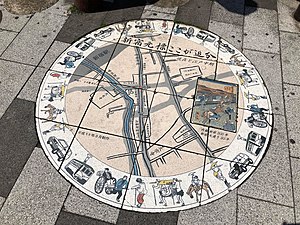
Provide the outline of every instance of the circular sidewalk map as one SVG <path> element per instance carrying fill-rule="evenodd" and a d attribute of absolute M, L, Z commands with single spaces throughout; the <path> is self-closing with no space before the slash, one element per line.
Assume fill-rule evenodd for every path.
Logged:
<path fill-rule="evenodd" d="M 138 211 L 152 212 L 176 211 L 203 205 L 218 199 L 237 187 L 255 170 L 265 153 L 271 136 L 273 119 L 269 95 L 262 79 L 256 69 L 242 53 L 216 34 L 190 26 L 162 20 L 138 20 L 110 25 L 99 29 L 86 35 L 65 50 L 48 71 L 41 86 L 37 101 L 36 114 L 37 129 L 40 141 L 45 153 L 53 165 L 66 179 L 83 192 L 100 201 L 119 208 Z"/>

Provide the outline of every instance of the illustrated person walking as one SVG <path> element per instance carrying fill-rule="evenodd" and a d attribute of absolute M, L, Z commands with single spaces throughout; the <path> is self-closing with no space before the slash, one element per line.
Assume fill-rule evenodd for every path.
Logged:
<path fill-rule="evenodd" d="M 125 175 L 124 174 L 123 178 L 118 179 L 115 185 L 115 187 L 112 192 L 112 194 L 118 194 L 116 199 L 118 203 L 119 201 L 120 203 L 120 199 L 122 195 L 122 191 L 123 189 L 127 189 L 128 182 L 127 180 L 127 176 Z"/>
<path fill-rule="evenodd" d="M 141 207 L 144 202 L 144 195 L 147 194 L 146 184 L 145 184 L 141 178 L 137 178 L 136 181 L 138 184 L 132 187 L 131 189 L 134 189 L 136 193 L 138 193 L 137 197 L 136 198 L 137 205 L 135 205 L 139 208 Z"/>

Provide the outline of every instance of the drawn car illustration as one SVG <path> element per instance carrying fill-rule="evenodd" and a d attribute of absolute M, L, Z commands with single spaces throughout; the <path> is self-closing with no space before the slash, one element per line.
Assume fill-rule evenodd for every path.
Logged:
<path fill-rule="evenodd" d="M 94 37 L 99 39 L 103 39 L 110 36 L 114 30 L 114 28 L 108 28 L 104 30 L 100 30 L 97 34 L 94 34 Z"/>
<path fill-rule="evenodd" d="M 87 50 L 88 48 L 92 46 L 92 45 L 95 41 L 96 40 L 90 37 L 89 37 L 85 39 L 81 42 L 76 45 L 77 48 L 83 51 Z"/>
<path fill-rule="evenodd" d="M 246 142 L 246 151 L 252 154 L 257 156 L 260 152 L 265 144 L 266 138 L 259 134 L 253 131 L 251 131 L 248 135 Z"/>
<path fill-rule="evenodd" d="M 233 160 L 230 164 L 230 169 L 229 174 L 228 172 L 230 178 L 234 179 L 238 179 L 240 174 L 247 171 L 247 166 L 254 163 L 253 162 L 252 159 L 249 158 L 249 156 L 243 153 L 239 153 Z"/>
<path fill-rule="evenodd" d="M 48 138 L 47 144 L 49 144 L 50 145 L 52 149 L 52 153 L 57 155 L 58 157 L 58 161 L 62 161 L 64 158 L 65 156 L 65 159 L 68 159 L 72 153 L 70 149 L 68 151 L 68 147 L 69 147 L 65 140 L 61 139 L 57 139 L 56 137 L 52 136 Z"/>
<path fill-rule="evenodd" d="M 83 185 L 84 184 L 85 184 L 94 173 L 94 169 L 90 166 L 85 163 L 75 159 L 72 159 L 65 167 L 66 171 L 79 183 Z"/>

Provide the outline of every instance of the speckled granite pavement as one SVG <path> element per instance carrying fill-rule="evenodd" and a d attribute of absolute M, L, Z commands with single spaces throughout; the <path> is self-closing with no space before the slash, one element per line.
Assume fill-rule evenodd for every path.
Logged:
<path fill-rule="evenodd" d="M 10 14 L 1 5 L 2 17 L 0 24 L 0 92 L 2 96 L 0 106 L 0 177 L 0 224 L 46 224 L 71 225 L 82 224 L 171 224 L 291 224 L 300 223 L 300 122 L 297 117 L 300 103 L 300 84 L 299 79 L 300 63 L 300 23 L 293 20 L 292 14 L 299 4 L 297 0 L 247 0 L 243 1 L 207 0 L 191 0 L 175 8 L 162 8 L 162 4 L 139 6 L 90 14 L 65 14 L 70 5 L 62 1 L 39 13 L 19 16 Z M 245 54 L 255 66 L 266 83 L 271 97 L 274 116 L 273 134 L 270 147 L 258 168 L 241 186 L 220 199 L 204 206 L 178 212 L 158 213 L 140 213 L 117 209 L 93 199 L 71 186 L 54 168 L 47 159 L 38 141 L 34 122 L 36 96 L 41 82 L 46 72 L 57 57 L 72 43 L 80 37 L 100 27 L 121 21 L 141 18 L 165 19 L 196 26 L 214 32 L 228 41 Z"/>

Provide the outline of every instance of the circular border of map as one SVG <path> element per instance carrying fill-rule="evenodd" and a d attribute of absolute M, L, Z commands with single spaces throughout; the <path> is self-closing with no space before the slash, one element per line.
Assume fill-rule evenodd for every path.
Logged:
<path fill-rule="evenodd" d="M 117 23 L 100 28 L 86 35 L 75 42 L 60 55 L 48 70 L 40 87 L 36 107 L 36 124 L 39 140 L 48 159 L 58 172 L 75 187 L 91 197 L 112 206 L 123 209 L 144 212 L 161 212 L 182 210 L 204 205 L 222 197 L 242 184 L 255 170 L 266 153 L 272 135 L 273 117 L 271 102 L 265 83 L 254 66 L 239 50 L 214 33 L 192 26 L 171 21 L 146 19 Z M 158 113 L 151 108 L 153 101 Z M 174 122 L 170 128 L 168 118 Z M 159 130 L 166 132 L 161 137 Z"/>

